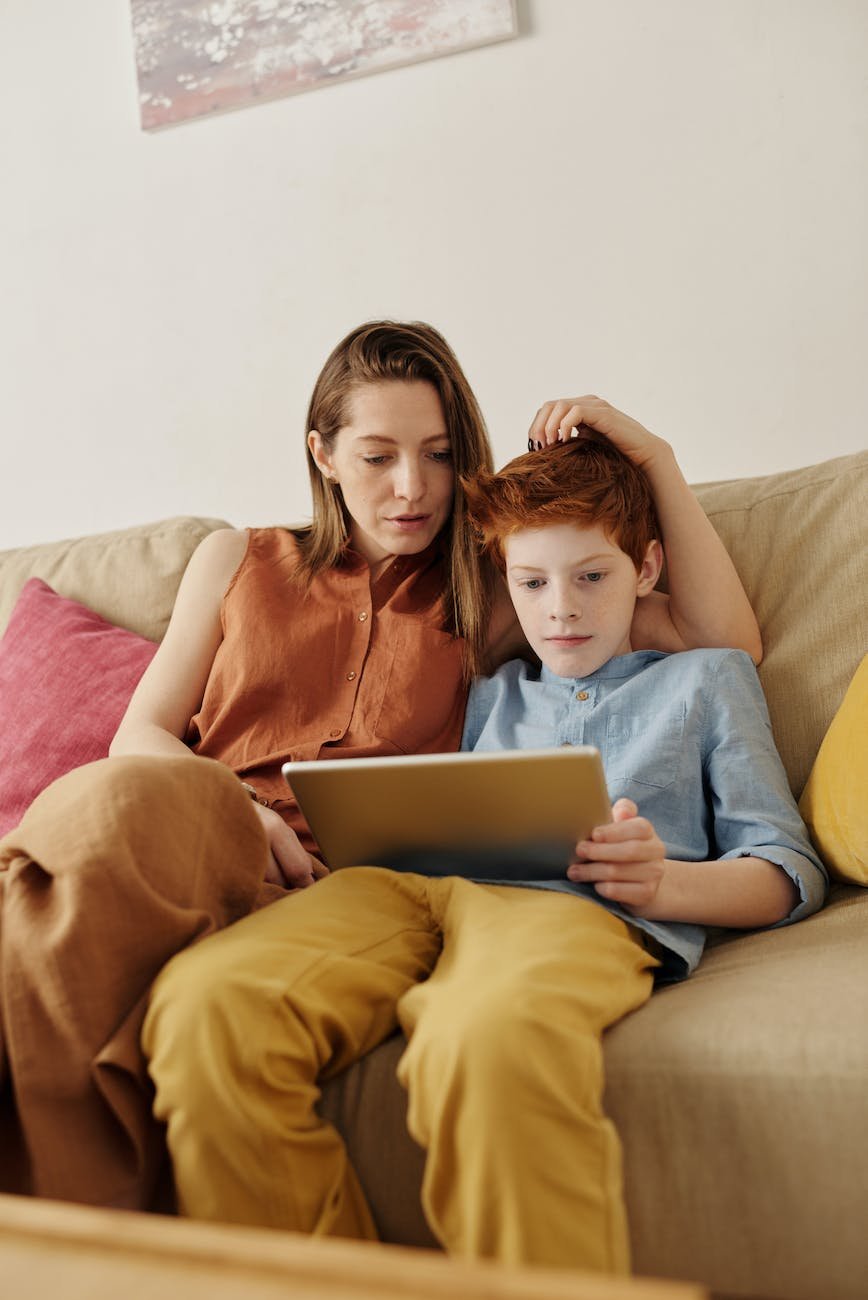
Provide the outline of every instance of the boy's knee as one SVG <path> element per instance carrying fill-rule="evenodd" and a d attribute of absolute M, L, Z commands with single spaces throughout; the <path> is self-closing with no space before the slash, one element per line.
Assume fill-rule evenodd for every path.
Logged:
<path fill-rule="evenodd" d="M 602 1074 L 602 1048 L 597 1036 L 578 1023 L 566 1032 L 553 1026 L 536 999 L 525 997 L 506 981 L 503 987 L 488 989 L 484 994 L 470 995 L 459 1005 L 445 1006 L 430 1018 L 423 1016 L 415 1029 L 401 1069 L 402 1082 L 409 1084 L 411 1074 L 420 1072 L 458 1084 L 463 1095 L 484 1098 L 487 1112 L 494 1117 L 504 1111 L 514 1115 L 516 1106 L 528 1105 L 535 1108 L 544 1097 L 562 1092 L 572 1106 L 596 1106 Z"/>
<path fill-rule="evenodd" d="M 168 962 L 153 984 L 140 1040 L 157 1088 L 174 1093 L 179 1089 L 186 1094 L 201 1087 L 209 1090 L 211 1080 L 219 1077 L 245 1049 L 245 1038 L 253 1016 L 264 1012 L 248 982 L 241 978 L 234 978 L 232 968 L 228 967 L 219 935 L 186 949 Z"/>
<path fill-rule="evenodd" d="M 507 990 L 495 988 L 482 993 L 469 992 L 463 999 L 444 998 L 428 1004 L 413 1032 L 409 1054 L 425 1061 L 428 1068 L 441 1077 L 459 1073 L 487 1088 L 489 1079 L 503 1080 L 504 1075 L 522 1067 L 530 1049 L 528 1041 L 534 1033 L 533 1018 Z"/>

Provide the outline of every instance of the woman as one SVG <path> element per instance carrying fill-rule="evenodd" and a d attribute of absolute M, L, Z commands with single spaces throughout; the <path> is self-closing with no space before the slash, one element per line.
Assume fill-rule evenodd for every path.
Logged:
<path fill-rule="evenodd" d="M 291 889 L 308 886 L 326 870 L 279 772 L 285 759 L 457 749 L 470 673 L 515 651 L 516 641 L 509 604 L 478 557 L 466 523 L 458 477 L 492 465 L 479 409 L 453 352 L 432 327 L 379 322 L 355 329 L 331 354 L 315 386 L 306 429 L 315 514 L 310 528 L 218 532 L 201 543 L 184 576 L 167 634 L 130 703 L 107 760 L 73 772 L 42 794 L 2 846 L 2 936 L 4 1073 L 2 1189 L 142 1209 L 153 1204 L 164 1145 L 150 1112 L 152 1096 L 138 1041 L 149 984 L 172 954 Z M 533 441 L 553 441 L 581 421 L 597 427 L 645 465 L 654 489 L 666 546 L 671 596 L 648 596 L 635 621 L 635 645 L 664 649 L 731 643 L 759 656 L 757 626 L 725 551 L 692 496 L 667 445 L 597 398 L 544 405 L 530 428 Z"/>

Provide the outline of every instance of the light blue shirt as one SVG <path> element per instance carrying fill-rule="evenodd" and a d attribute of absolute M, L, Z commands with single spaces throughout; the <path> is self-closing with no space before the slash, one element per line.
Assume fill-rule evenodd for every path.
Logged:
<path fill-rule="evenodd" d="M 796 884 L 800 901 L 780 925 L 790 924 L 820 909 L 827 895 L 828 877 L 807 836 L 773 740 L 766 703 L 753 663 L 747 653 L 731 650 L 694 650 L 669 655 L 650 650 L 617 656 L 586 678 L 565 678 L 517 659 L 472 684 L 461 749 L 490 751 L 592 744 L 601 751 L 611 801 L 627 796 L 653 824 L 669 858 L 688 862 L 754 856 L 779 865 Z M 633 916 L 618 904 L 601 898 L 590 884 L 572 882 L 563 880 L 507 883 L 581 894 L 654 937 L 667 952 L 658 980 L 680 980 L 697 966 L 705 943 L 705 928 L 692 924 L 649 921 Z"/>

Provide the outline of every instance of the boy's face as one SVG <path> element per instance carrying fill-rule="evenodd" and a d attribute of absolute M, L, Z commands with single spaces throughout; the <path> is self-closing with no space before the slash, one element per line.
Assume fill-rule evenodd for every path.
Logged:
<path fill-rule="evenodd" d="M 662 554 L 659 542 L 651 542 L 639 573 L 630 558 L 599 525 L 588 527 L 564 522 L 518 531 L 504 539 L 507 583 L 520 624 L 532 649 L 552 672 L 565 677 L 586 677 L 614 657 L 631 651 L 630 633 L 636 599 L 652 590 L 661 570 Z"/>

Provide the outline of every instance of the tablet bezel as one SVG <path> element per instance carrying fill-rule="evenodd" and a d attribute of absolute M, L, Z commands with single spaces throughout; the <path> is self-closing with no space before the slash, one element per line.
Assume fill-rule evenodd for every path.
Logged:
<path fill-rule="evenodd" d="M 578 839 L 586 837 L 594 826 L 612 820 L 600 752 L 591 746 L 563 746 L 559 748 L 318 760 L 284 763 L 282 770 L 331 871 L 365 864 L 437 875 L 461 875 L 483 880 L 545 880 L 563 877 Z"/>

